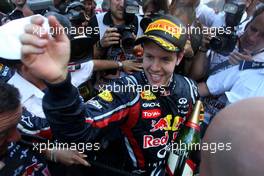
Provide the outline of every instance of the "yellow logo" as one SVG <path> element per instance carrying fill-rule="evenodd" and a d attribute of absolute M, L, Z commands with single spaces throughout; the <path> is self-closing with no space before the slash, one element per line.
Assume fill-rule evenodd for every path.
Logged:
<path fill-rule="evenodd" d="M 148 90 L 149 91 L 145 91 L 141 92 L 141 98 L 144 100 L 148 100 L 149 101 L 157 99 L 155 95 L 150 91 Z"/>
<path fill-rule="evenodd" d="M 176 47 L 170 43 L 169 43 L 162 39 L 155 36 L 150 35 L 149 37 L 153 38 L 154 39 L 158 42 L 163 46 L 168 49 L 173 51 L 176 50 Z"/>
<path fill-rule="evenodd" d="M 160 30 L 165 32 L 173 36 L 178 39 L 180 38 L 181 34 L 181 28 L 177 25 L 168 20 L 162 19 L 155 21 L 149 24 L 148 28 L 146 29 L 146 33 L 150 31 L 156 30 Z"/>
<path fill-rule="evenodd" d="M 104 91 L 97 95 L 99 96 L 99 97 L 108 102 L 112 102 L 113 100 L 113 98 L 111 92 L 107 90 Z"/>

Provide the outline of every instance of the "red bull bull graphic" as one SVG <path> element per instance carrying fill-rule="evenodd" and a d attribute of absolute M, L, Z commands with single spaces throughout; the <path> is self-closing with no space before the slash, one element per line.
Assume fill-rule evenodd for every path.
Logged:
<path fill-rule="evenodd" d="M 184 119 L 183 118 L 179 116 L 175 116 L 173 120 L 173 124 L 172 121 L 172 115 L 167 115 L 166 117 L 162 118 L 157 121 L 153 120 L 152 123 L 152 130 L 151 128 L 150 132 L 154 132 L 158 130 L 164 131 L 162 130 L 169 131 L 177 131 L 181 123 L 183 123 Z"/>

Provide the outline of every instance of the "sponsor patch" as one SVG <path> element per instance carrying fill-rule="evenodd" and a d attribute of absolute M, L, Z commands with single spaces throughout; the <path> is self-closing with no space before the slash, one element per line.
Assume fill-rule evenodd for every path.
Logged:
<path fill-rule="evenodd" d="M 114 101 L 113 100 L 113 98 L 111 92 L 107 90 L 104 91 L 97 95 L 99 96 L 99 97 L 105 101 L 110 102 Z"/>
<path fill-rule="evenodd" d="M 149 24 L 149 25 L 145 32 L 146 33 L 150 31 L 157 30 L 163 31 L 175 37 L 175 38 L 179 39 L 181 35 L 181 28 L 177 25 L 173 23 L 168 20 L 162 19 L 158 20 L 157 20 Z"/>
<path fill-rule="evenodd" d="M 90 100 L 88 101 L 87 102 L 87 103 L 97 108 L 97 109 L 101 109 L 102 107 L 102 105 L 96 100 Z"/>
<path fill-rule="evenodd" d="M 145 91 L 141 92 L 141 98 L 144 100 L 149 100 L 147 101 L 156 100 L 157 99 L 155 95 L 150 91 L 148 90 L 149 91 Z"/>
<path fill-rule="evenodd" d="M 169 139 L 169 137 L 168 132 L 165 132 L 165 136 L 163 136 L 159 138 L 152 137 L 154 136 L 152 135 L 144 135 L 143 138 L 144 138 L 143 143 L 143 148 L 147 149 L 145 148 L 157 147 L 166 145 Z"/>
<path fill-rule="evenodd" d="M 156 102 L 153 102 L 149 103 L 144 103 L 143 102 L 142 107 L 147 108 L 160 107 L 160 104 Z"/>
<path fill-rule="evenodd" d="M 142 113 L 142 118 L 146 119 L 150 119 L 159 117 L 161 114 L 161 110 L 159 109 L 153 109 L 149 110 L 143 110 Z"/>
<path fill-rule="evenodd" d="M 167 115 L 167 116 L 158 120 L 159 121 L 153 120 L 151 126 L 152 124 L 152 130 L 151 128 L 150 132 L 154 132 L 158 130 L 164 131 L 162 130 L 169 131 L 177 131 L 181 123 L 183 123 L 184 119 L 179 116 L 175 116 L 173 120 L 172 115 Z"/>

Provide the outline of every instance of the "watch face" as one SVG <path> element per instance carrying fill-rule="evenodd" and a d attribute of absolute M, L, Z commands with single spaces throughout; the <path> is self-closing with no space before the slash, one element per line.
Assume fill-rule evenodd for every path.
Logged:
<path fill-rule="evenodd" d="M 224 11 L 227 13 L 236 14 L 237 10 L 238 10 L 238 6 L 234 4 L 228 3 L 224 5 Z"/>

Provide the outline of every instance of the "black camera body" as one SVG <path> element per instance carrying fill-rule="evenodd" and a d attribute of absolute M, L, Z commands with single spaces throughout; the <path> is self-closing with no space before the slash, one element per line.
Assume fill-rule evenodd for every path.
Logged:
<path fill-rule="evenodd" d="M 221 54 L 225 56 L 229 55 L 229 53 L 233 51 L 237 43 L 238 39 L 235 28 L 239 25 L 246 8 L 245 4 L 226 3 L 224 7 L 225 14 L 226 12 L 225 19 L 226 25 L 224 33 L 217 33 L 215 37 L 212 38 L 209 44 L 209 47 L 216 52 Z"/>
<path fill-rule="evenodd" d="M 124 49 L 131 48 L 129 47 L 134 47 L 135 39 L 133 35 L 134 31 L 135 33 L 135 29 L 134 25 L 118 25 L 114 27 L 117 28 L 118 32 L 122 37 L 121 38 L 121 44 Z"/>
<path fill-rule="evenodd" d="M 220 34 L 218 33 L 217 32 L 216 36 L 211 39 L 209 44 L 210 48 L 216 52 L 221 54 L 225 56 L 229 55 L 229 53 L 230 53 L 234 50 L 238 40 L 238 36 L 236 35 L 234 31 L 225 31 L 225 32 Z"/>

